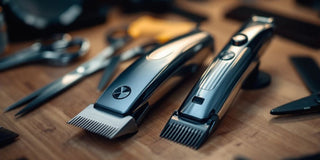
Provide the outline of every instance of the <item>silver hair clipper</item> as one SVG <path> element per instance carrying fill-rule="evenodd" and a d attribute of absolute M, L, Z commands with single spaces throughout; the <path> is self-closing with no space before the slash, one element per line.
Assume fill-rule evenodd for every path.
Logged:
<path fill-rule="evenodd" d="M 169 78 L 182 73 L 185 73 L 185 69 L 189 68 L 193 72 L 195 71 L 193 66 L 201 66 L 203 61 L 213 49 L 213 39 L 209 33 L 197 30 L 172 40 L 161 46 L 151 51 L 137 60 L 116 78 L 104 92 L 95 104 L 91 104 L 71 120 L 68 123 L 98 134 L 106 137 L 110 139 L 137 132 L 138 126 L 154 102 L 159 98 L 174 84 L 171 80 L 177 78 Z"/>
<path fill-rule="evenodd" d="M 246 85 L 247 88 L 266 86 L 270 81 L 265 81 L 257 76 L 257 69 L 259 62 L 259 58 L 263 52 L 264 48 L 268 45 L 273 34 L 274 26 L 273 19 L 268 17 L 253 16 L 249 22 L 243 25 L 241 29 L 233 35 L 229 42 L 216 57 L 206 70 L 199 81 L 195 85 L 179 109 L 175 111 L 165 126 L 160 135 L 162 137 L 187 146 L 197 149 L 203 144 L 216 127 L 219 121 L 223 116 L 243 84 L 249 81 Z M 258 80 L 262 80 L 260 85 L 254 84 L 253 79 Z M 267 77 L 265 74 L 261 74 Z"/>

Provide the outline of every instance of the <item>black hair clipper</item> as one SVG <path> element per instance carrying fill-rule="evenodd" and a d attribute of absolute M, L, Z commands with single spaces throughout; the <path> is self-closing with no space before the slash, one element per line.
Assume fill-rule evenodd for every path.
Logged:
<path fill-rule="evenodd" d="M 227 110 L 236 95 L 245 81 L 251 81 L 251 87 L 262 87 L 270 83 L 270 80 L 254 83 L 253 79 L 257 80 L 261 79 L 261 75 L 267 78 L 266 74 L 259 75 L 258 70 L 259 58 L 272 36 L 274 28 L 273 19 L 268 17 L 253 16 L 249 22 L 243 25 L 243 27 L 231 38 L 230 42 L 226 45 L 209 66 L 201 78 L 195 85 L 179 109 L 175 111 L 165 126 L 160 135 L 162 137 L 187 146 L 197 149 L 203 144 L 211 132 L 213 132 L 219 121 Z M 250 88 L 248 84 L 245 87 Z"/>
<path fill-rule="evenodd" d="M 193 66 L 201 66 L 203 60 L 207 57 L 208 53 L 212 53 L 213 45 L 213 39 L 209 33 L 197 30 L 172 40 L 161 46 L 151 51 L 137 60 L 116 78 L 104 92 L 95 104 L 90 105 L 68 122 L 68 123 L 101 135 L 110 139 L 136 132 L 141 121 L 147 113 L 152 103 L 157 101 L 168 89 L 166 88 L 173 86 L 174 82 L 176 78 L 169 78 L 182 73 L 188 73 L 184 71 L 186 68 L 195 71 Z"/>

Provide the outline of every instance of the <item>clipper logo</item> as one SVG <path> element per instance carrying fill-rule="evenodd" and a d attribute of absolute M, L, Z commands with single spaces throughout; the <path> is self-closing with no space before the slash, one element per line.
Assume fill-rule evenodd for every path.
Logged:
<path fill-rule="evenodd" d="M 127 86 L 122 86 L 117 88 L 113 91 L 112 96 L 116 99 L 123 99 L 129 96 L 131 92 L 131 88 Z"/>

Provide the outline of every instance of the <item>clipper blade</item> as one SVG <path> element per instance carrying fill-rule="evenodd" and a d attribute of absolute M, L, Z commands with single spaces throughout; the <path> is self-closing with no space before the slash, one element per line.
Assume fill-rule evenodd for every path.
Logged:
<path fill-rule="evenodd" d="M 209 120 L 208 122 L 204 123 L 194 123 L 190 121 L 190 122 L 179 117 L 176 111 L 171 117 L 162 131 L 160 135 L 160 137 L 185 145 L 194 149 L 198 149 L 205 141 L 208 137 L 209 135 L 215 127 L 218 121 L 218 119 L 214 120 Z"/>
<path fill-rule="evenodd" d="M 69 121 L 67 123 L 84 129 L 97 134 L 101 135 L 110 139 L 113 139 L 121 136 L 124 135 L 136 132 L 138 129 L 137 125 L 134 118 L 131 116 L 120 117 L 112 114 L 111 113 L 107 113 L 101 110 L 96 109 L 93 104 L 91 104 L 87 107 L 76 116 Z"/>

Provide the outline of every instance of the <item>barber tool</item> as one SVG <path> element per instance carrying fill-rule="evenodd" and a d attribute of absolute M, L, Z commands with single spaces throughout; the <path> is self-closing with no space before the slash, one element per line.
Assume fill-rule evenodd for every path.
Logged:
<path fill-rule="evenodd" d="M 273 109 L 269 113 L 275 115 L 292 114 L 298 114 L 314 112 L 319 112 L 320 110 L 320 70 L 316 62 L 311 58 L 309 57 L 295 56 L 290 58 L 290 59 L 292 63 L 296 69 L 309 90 L 312 94 L 309 96 L 288 103 Z"/>
<path fill-rule="evenodd" d="M 295 0 L 296 3 L 302 6 L 307 7 L 313 9 L 317 11 L 320 11 L 320 4 L 319 0 Z"/>
<path fill-rule="evenodd" d="M 268 17 L 253 16 L 249 22 L 243 25 L 241 29 L 233 35 L 230 41 L 216 57 L 195 85 L 179 109 L 175 111 L 165 126 L 160 135 L 162 137 L 181 144 L 197 149 L 205 142 L 208 137 L 214 130 L 221 119 L 233 101 L 241 86 L 245 81 L 249 81 L 257 88 L 263 87 L 270 83 L 270 81 L 260 81 L 261 77 L 268 77 L 265 73 L 258 70 L 259 58 L 266 47 L 272 36 L 274 27 L 273 19 Z M 251 88 L 247 86 L 246 88 Z"/>
<path fill-rule="evenodd" d="M 205 57 L 210 53 L 209 49 L 213 50 L 213 40 L 209 33 L 197 30 L 192 32 L 176 38 L 166 43 L 141 57 L 131 65 L 115 79 L 94 104 L 91 104 L 68 122 L 70 124 L 111 139 L 134 133 L 138 131 L 138 126 L 146 115 L 153 104 L 171 87 L 178 83 L 176 78 L 172 77 L 182 77 L 178 73 L 185 72 L 188 67 L 191 74 L 194 72 L 194 67 L 189 66 L 200 66 Z"/>
<path fill-rule="evenodd" d="M 320 158 L 320 152 L 315 153 L 301 156 L 299 157 L 294 157 L 286 158 L 283 160 L 319 160 Z"/>
<path fill-rule="evenodd" d="M 283 16 L 276 13 L 274 13 L 256 8 L 249 6 L 239 6 L 226 13 L 226 17 L 229 18 L 241 21 L 245 21 L 248 18 L 253 15 L 259 15 L 263 16 L 274 17 L 275 21 L 277 22 L 277 26 L 275 30 L 275 33 L 284 37 L 292 40 L 302 44 L 313 48 L 318 49 L 320 48 L 320 26 L 318 25 L 302 21 L 292 18 Z"/>
<path fill-rule="evenodd" d="M 19 135 L 7 129 L 0 126 L 0 148 L 5 146 L 13 142 Z"/>
<path fill-rule="evenodd" d="M 41 41 L 35 43 L 29 47 L 11 55 L 0 59 L 0 71 L 12 68 L 23 64 L 39 62 L 44 62 L 53 65 L 65 65 L 84 55 L 88 52 L 89 48 L 89 43 L 86 39 L 80 38 L 74 38 L 72 39 L 70 35 L 66 34 L 57 34 L 52 37 L 44 39 Z M 72 50 L 72 49 L 76 48 L 76 51 Z M 68 50 L 71 49 L 71 51 Z"/>
<path fill-rule="evenodd" d="M 72 71 L 60 78 L 46 86 L 38 90 L 5 109 L 5 111 L 9 111 L 18 107 L 26 103 L 30 102 L 28 105 L 17 113 L 16 116 L 22 116 L 36 108 L 47 101 L 78 82 L 83 79 L 100 70 L 104 68 L 110 64 L 110 59 L 108 59 L 114 52 L 124 45 L 130 38 L 126 35 L 120 36 L 115 34 L 118 34 L 118 30 L 114 30 L 107 34 L 107 39 L 110 45 L 104 49 L 97 55 L 90 60 L 84 63 L 79 66 L 73 71 Z M 126 55 L 121 55 L 129 58 L 131 56 Z M 129 54 L 133 55 L 132 53 Z"/>

